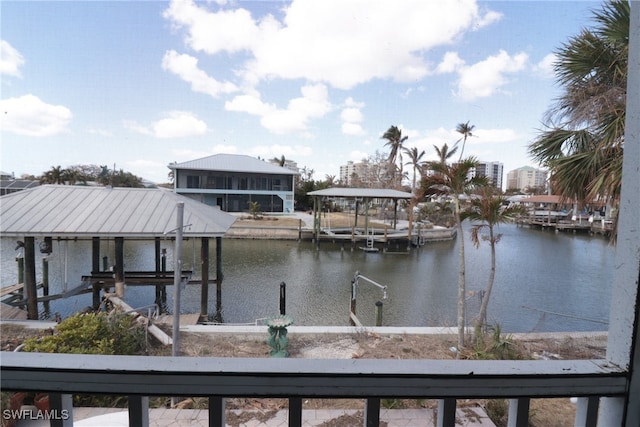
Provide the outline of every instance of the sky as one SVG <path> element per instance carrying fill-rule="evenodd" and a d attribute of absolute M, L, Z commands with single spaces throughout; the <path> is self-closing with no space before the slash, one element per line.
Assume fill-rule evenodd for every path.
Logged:
<path fill-rule="evenodd" d="M 436 159 L 434 146 L 452 145 L 461 138 L 455 125 L 468 122 L 475 127 L 463 154 L 504 164 L 504 173 L 526 165 L 537 167 L 526 149 L 543 127 L 544 114 L 561 92 L 553 73 L 554 54 L 567 41 L 592 23 L 592 11 L 602 7 L 598 1 L 348 0 L 243 1 L 239 0 L 105 1 L 4 1 L 0 2 L 0 170 L 6 173 L 39 175 L 55 166 L 86 164 L 108 165 L 158 183 L 167 182 L 168 163 L 187 161 L 219 153 L 245 154 L 266 159 L 284 156 L 313 171 L 315 180 L 339 175 L 339 166 L 388 150 L 381 135 L 391 126 L 398 126 L 408 138 L 404 146 L 425 151 L 424 160 Z"/>

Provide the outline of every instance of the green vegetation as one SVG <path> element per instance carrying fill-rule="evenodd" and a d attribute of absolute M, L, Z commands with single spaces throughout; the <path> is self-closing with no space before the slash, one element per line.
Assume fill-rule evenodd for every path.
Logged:
<path fill-rule="evenodd" d="M 629 40 L 630 5 L 627 0 L 617 0 L 603 4 L 602 10 L 594 12 L 595 27 L 585 29 L 578 35 L 572 38 L 556 52 L 557 58 L 555 69 L 557 81 L 564 91 L 547 113 L 544 129 L 528 149 L 534 159 L 550 169 L 552 186 L 554 193 L 583 202 L 599 199 L 615 205 L 619 200 L 620 195 L 625 124 L 628 44 Z"/>
<path fill-rule="evenodd" d="M 53 335 L 37 338 L 26 339 L 23 351 L 32 352 L 81 354 L 123 355 L 144 354 L 146 347 L 144 327 L 138 323 L 132 316 L 115 311 L 109 313 L 101 312 L 74 315 L 64 320 L 56 327 Z"/>
<path fill-rule="evenodd" d="M 102 185 L 116 187 L 131 187 L 135 188 L 142 187 L 142 179 L 130 173 L 122 170 L 110 170 L 107 166 L 87 165 L 76 165 L 65 168 L 59 166 L 52 166 L 50 170 L 46 171 L 37 179 L 43 184 L 54 184 L 71 185 L 86 184 L 89 182 L 96 182 Z"/>
<path fill-rule="evenodd" d="M 440 161 L 428 162 L 428 167 L 433 173 L 422 178 L 421 187 L 422 197 L 429 195 L 447 196 L 453 199 L 455 220 L 459 239 L 459 264 L 458 287 L 457 319 L 458 335 L 458 350 L 462 349 L 464 345 L 465 311 L 466 284 L 465 279 L 465 263 L 464 244 L 460 201 L 459 196 L 463 194 L 469 194 L 476 188 L 489 185 L 485 177 L 475 177 L 469 178 L 470 171 L 477 166 L 477 161 L 473 156 L 453 164 L 449 164 Z M 446 151 L 444 146 L 441 151 Z"/>

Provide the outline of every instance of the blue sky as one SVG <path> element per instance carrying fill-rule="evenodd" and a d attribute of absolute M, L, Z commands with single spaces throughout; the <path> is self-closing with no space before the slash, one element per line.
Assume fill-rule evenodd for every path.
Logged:
<path fill-rule="evenodd" d="M 314 170 L 316 180 L 339 174 L 339 166 L 386 150 L 381 135 L 393 124 L 409 137 L 405 145 L 426 151 L 425 159 L 435 159 L 433 145 L 452 144 L 461 136 L 455 132 L 456 124 L 469 121 L 475 128 L 464 152 L 485 161 L 501 161 L 507 171 L 526 165 L 536 166 L 527 155 L 527 146 L 542 126 L 543 115 L 559 92 L 552 73 L 553 52 L 590 22 L 592 10 L 601 8 L 598 1 L 384 1 L 380 0 L 268 1 L 2 1 L 0 5 L 1 33 L 0 89 L 1 125 L 0 170 L 11 173 L 38 175 L 56 165 L 97 164 L 120 168 L 156 182 L 167 182 L 167 165 L 219 153 L 247 154 L 262 158 L 285 157 Z"/>

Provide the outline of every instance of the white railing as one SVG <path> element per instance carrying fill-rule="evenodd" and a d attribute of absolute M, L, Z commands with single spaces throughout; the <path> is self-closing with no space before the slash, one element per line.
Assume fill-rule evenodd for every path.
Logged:
<path fill-rule="evenodd" d="M 579 397 L 576 426 L 596 426 L 599 398 L 604 397 L 624 397 L 628 390 L 628 373 L 604 360 L 537 361 L 405 360 L 352 360 L 153 357 L 143 356 L 106 356 L 2 352 L 0 378 L 2 390 L 50 392 L 53 411 L 72 410 L 65 402 L 70 394 L 105 394 L 129 396 L 129 411 L 130 425 L 149 425 L 148 396 L 209 397 L 209 426 L 224 426 L 224 399 L 231 397 L 289 398 L 289 426 L 302 426 L 302 399 L 307 398 L 357 398 L 367 400 L 365 426 L 379 425 L 380 398 L 439 399 L 438 426 L 455 426 L 456 400 L 478 398 L 510 398 L 509 426 L 528 426 L 529 399 L 544 397 Z M 51 419 L 51 426 L 66 425 L 63 419 Z"/>

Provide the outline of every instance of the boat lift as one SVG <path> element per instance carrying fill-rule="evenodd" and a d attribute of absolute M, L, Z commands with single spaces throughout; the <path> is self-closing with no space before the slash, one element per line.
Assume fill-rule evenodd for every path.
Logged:
<path fill-rule="evenodd" d="M 387 286 L 381 284 L 360 274 L 360 272 L 356 271 L 351 282 L 351 297 L 350 314 L 349 318 L 351 326 L 363 327 L 363 325 L 357 317 L 356 314 L 356 304 L 357 288 L 360 279 L 361 279 L 383 290 L 383 299 L 386 300 L 388 296 L 387 291 Z M 376 301 L 376 326 L 382 326 L 382 309 L 383 303 L 380 301 Z"/>

